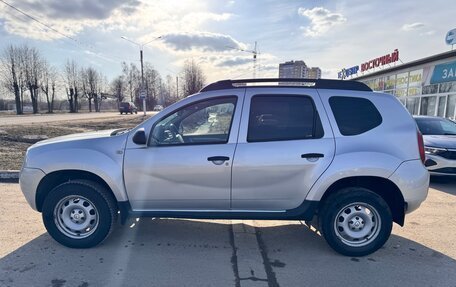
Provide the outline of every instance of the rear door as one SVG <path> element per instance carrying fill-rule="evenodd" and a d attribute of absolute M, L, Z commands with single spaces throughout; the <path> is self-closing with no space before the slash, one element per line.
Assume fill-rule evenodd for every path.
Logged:
<path fill-rule="evenodd" d="M 335 149 L 334 137 L 320 99 L 315 89 L 305 88 L 251 88 L 246 91 L 238 142 L 233 163 L 232 182 L 232 201 L 231 206 L 233 210 L 253 210 L 280 211 L 298 207 L 304 200 L 312 186 L 329 165 L 333 158 Z"/>

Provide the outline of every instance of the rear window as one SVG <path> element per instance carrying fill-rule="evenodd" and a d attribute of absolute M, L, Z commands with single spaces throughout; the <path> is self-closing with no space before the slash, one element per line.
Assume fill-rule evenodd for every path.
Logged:
<path fill-rule="evenodd" d="M 253 142 L 276 141 L 305 139 L 319 138 L 323 137 L 323 130 L 320 119 L 311 98 L 307 96 L 264 95 L 257 95 L 252 98 L 251 102 L 247 142 Z"/>
<path fill-rule="evenodd" d="M 341 134 L 345 136 L 350 136 L 362 134 L 378 126 L 382 123 L 382 118 L 378 110 L 370 100 L 364 98 L 335 96 L 328 99 L 337 124 Z"/>

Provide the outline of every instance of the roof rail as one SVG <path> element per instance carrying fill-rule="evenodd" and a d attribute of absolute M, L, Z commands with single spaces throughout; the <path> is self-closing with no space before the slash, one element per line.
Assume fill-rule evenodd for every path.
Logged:
<path fill-rule="evenodd" d="M 215 82 L 208 85 L 201 89 L 200 92 L 212 91 L 217 90 L 238 88 L 242 88 L 246 87 L 250 83 L 279 83 L 278 87 L 282 86 L 287 87 L 286 83 L 306 83 L 309 85 L 299 85 L 298 87 L 306 88 L 325 89 L 339 89 L 344 90 L 367 91 L 373 91 L 367 85 L 361 82 L 350 80 L 342 80 L 320 79 L 289 78 L 261 78 L 257 79 L 247 79 L 225 80 Z M 296 87 L 296 85 L 287 85 L 292 87 Z"/>

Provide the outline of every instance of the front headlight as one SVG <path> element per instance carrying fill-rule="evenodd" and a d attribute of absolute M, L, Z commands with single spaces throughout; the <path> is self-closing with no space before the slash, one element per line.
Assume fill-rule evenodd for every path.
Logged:
<path fill-rule="evenodd" d="M 443 148 L 431 147 L 425 146 L 425 153 L 428 154 L 437 155 L 439 154 L 447 151 L 447 149 Z"/>

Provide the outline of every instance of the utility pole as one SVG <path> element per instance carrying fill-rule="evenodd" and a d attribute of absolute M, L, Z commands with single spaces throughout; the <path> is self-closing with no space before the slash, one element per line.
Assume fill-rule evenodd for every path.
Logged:
<path fill-rule="evenodd" d="M 178 76 L 176 76 L 176 99 L 179 99 L 179 87 L 178 80 Z"/>
<path fill-rule="evenodd" d="M 141 72 L 141 83 L 140 96 L 142 99 L 143 104 L 143 108 L 144 116 L 146 115 L 146 102 L 144 86 L 144 79 L 143 62 L 143 46 L 140 46 L 140 54 Z"/>
<path fill-rule="evenodd" d="M 150 41 L 146 43 L 142 44 L 138 43 L 127 38 L 123 36 L 121 36 L 121 38 L 130 42 L 140 47 L 140 53 L 141 73 L 141 78 L 140 97 L 143 101 L 143 107 L 144 115 L 146 115 L 146 98 L 147 94 L 145 90 L 143 65 L 143 50 L 144 46 L 152 42 L 161 38 L 161 36 L 157 37 Z"/>

